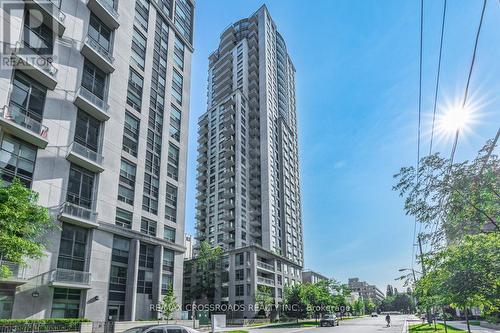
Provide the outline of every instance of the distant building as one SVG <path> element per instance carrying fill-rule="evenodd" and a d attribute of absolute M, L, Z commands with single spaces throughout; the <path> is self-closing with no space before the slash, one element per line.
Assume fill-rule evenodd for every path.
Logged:
<path fill-rule="evenodd" d="M 313 271 L 311 270 L 306 270 L 302 272 L 302 282 L 305 283 L 316 283 L 323 280 L 328 280 L 328 278 L 321 274 Z"/>
<path fill-rule="evenodd" d="M 376 301 L 382 301 L 385 297 L 383 293 L 379 288 L 374 285 L 371 285 L 364 281 L 360 281 L 359 278 L 349 278 L 348 285 L 352 292 L 357 292 L 361 298 L 366 299 L 370 299 L 375 302 Z"/>
<path fill-rule="evenodd" d="M 193 258 L 193 236 L 188 234 L 185 234 L 184 239 L 184 246 L 186 249 L 185 253 L 184 254 L 184 258 L 185 260 L 189 260 Z"/>

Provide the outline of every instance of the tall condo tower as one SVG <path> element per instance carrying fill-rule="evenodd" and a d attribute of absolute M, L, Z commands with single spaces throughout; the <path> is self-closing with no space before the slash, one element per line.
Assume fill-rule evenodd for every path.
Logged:
<path fill-rule="evenodd" d="M 251 16 L 230 25 L 222 32 L 218 49 L 209 56 L 208 85 L 208 110 L 200 117 L 198 137 L 197 228 L 196 240 L 207 241 L 213 246 L 221 246 L 227 253 L 230 272 L 228 294 L 222 289 L 223 298 L 252 302 L 252 296 L 260 284 L 271 287 L 277 298 L 281 298 L 282 287 L 286 282 L 301 281 L 300 272 L 303 265 L 303 235 L 301 213 L 295 85 L 295 69 L 287 51 L 286 45 L 267 9 L 264 5 Z M 238 269 L 239 258 L 245 269 Z M 286 267 L 285 279 L 282 266 Z"/>
<path fill-rule="evenodd" d="M 0 282 L 0 318 L 84 317 L 93 320 L 145 320 L 158 317 L 151 304 L 157 304 L 171 283 L 177 298 L 182 297 L 186 163 L 194 3 L 190 0 L 26 0 L 2 2 L 0 12 L 4 26 L 2 56 L 16 61 L 1 63 L 0 80 L 0 178 L 8 184 L 16 177 L 40 195 L 40 204 L 48 207 L 58 228 L 51 236 L 45 256 L 22 267 L 3 261 L 14 274 Z"/>

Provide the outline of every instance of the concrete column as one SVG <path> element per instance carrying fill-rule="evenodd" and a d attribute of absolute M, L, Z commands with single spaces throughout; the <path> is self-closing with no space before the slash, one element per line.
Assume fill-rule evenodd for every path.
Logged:
<path fill-rule="evenodd" d="M 136 290 L 138 275 L 139 258 L 140 242 L 138 239 L 133 239 L 130 241 L 129 256 L 129 262 L 127 274 L 127 282 L 125 302 L 125 320 L 135 321 L 136 313 L 136 301 L 137 295 Z"/>
<path fill-rule="evenodd" d="M 152 288 L 153 288 L 152 300 L 154 305 L 157 306 L 161 301 L 161 292 L 162 274 L 163 252 L 163 248 L 160 244 L 155 247 L 154 261 L 153 276 Z M 157 311 L 153 311 L 151 316 L 155 319 L 160 319 L 161 313 Z"/>

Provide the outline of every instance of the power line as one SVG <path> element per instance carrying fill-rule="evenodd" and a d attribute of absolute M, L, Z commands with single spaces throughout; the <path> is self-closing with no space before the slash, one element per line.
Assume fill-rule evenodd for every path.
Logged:
<path fill-rule="evenodd" d="M 421 117 L 422 95 L 422 74 L 423 52 L 423 28 L 424 6 L 424 0 L 421 0 L 420 17 L 420 40 L 419 63 L 419 82 L 418 105 L 418 119 L 417 142 L 417 151 L 416 174 L 417 187 L 419 183 L 420 150 L 421 128 Z M 415 216 L 414 222 L 414 226 L 412 243 L 412 269 L 415 259 L 415 243 L 416 233 L 417 219 Z M 420 226 L 419 228 L 419 234 L 420 232 Z"/>
<path fill-rule="evenodd" d="M 483 22 L 485 10 L 487 4 L 487 0 L 484 0 L 483 3 L 480 20 L 476 34 L 473 52 L 472 58 L 468 74 L 466 86 L 465 88 L 463 101 L 462 106 L 462 110 L 464 110 L 467 103 L 471 78 L 475 63 L 476 57 L 479 38 Z M 450 160 L 450 169 L 453 162 L 455 155 L 459 137 L 460 131 L 459 127 L 456 131 L 454 143 L 452 149 Z"/>
<path fill-rule="evenodd" d="M 441 66 L 442 54 L 444 34 L 446 16 L 447 4 L 447 0 L 444 0 L 441 31 L 440 44 L 438 62 L 437 75 L 436 82 L 434 99 L 433 114 L 431 134 L 429 154 L 430 155 L 432 154 L 433 142 L 434 133 L 435 125 L 435 121 L 437 106 L 438 93 L 439 89 L 440 77 Z"/>

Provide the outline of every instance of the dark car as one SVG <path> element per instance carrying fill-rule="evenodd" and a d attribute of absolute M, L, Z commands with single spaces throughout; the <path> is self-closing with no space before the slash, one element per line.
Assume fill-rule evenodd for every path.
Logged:
<path fill-rule="evenodd" d="M 320 325 L 321 327 L 332 326 L 339 326 L 339 322 L 338 319 L 335 314 L 324 314 L 320 321 Z"/>

